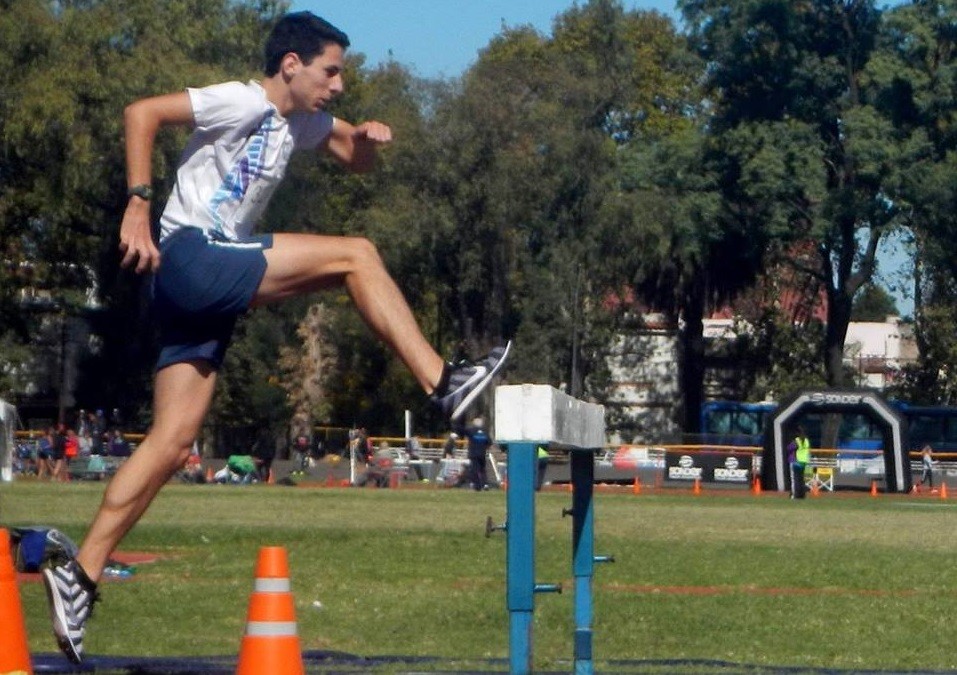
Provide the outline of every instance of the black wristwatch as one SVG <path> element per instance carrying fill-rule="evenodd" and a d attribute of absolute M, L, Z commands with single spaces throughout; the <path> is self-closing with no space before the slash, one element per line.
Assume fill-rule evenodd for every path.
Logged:
<path fill-rule="evenodd" d="M 129 197 L 136 196 L 144 200 L 149 201 L 153 199 L 153 188 L 147 184 L 141 184 L 130 187 L 127 192 Z"/>

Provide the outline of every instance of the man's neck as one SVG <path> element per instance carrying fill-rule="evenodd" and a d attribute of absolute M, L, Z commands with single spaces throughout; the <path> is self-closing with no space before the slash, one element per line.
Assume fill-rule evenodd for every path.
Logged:
<path fill-rule="evenodd" d="M 269 77 L 266 77 L 261 80 L 261 85 L 265 92 L 267 100 L 275 106 L 280 115 L 284 117 L 288 116 L 293 110 L 293 106 L 288 88 L 282 78 L 280 74 Z"/>

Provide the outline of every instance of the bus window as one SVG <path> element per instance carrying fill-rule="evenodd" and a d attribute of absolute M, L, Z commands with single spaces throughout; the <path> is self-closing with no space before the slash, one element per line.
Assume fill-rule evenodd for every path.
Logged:
<path fill-rule="evenodd" d="M 757 435 L 762 433 L 763 428 L 762 420 L 763 414 L 756 412 L 746 412 L 742 411 L 737 414 L 735 422 L 735 432 L 747 435 Z"/>
<path fill-rule="evenodd" d="M 706 413 L 706 422 L 704 429 L 706 433 L 717 434 L 726 434 L 730 433 L 732 412 L 724 410 L 711 410 Z"/>
<path fill-rule="evenodd" d="M 942 422 L 948 421 L 941 417 L 930 415 L 912 415 L 910 418 L 909 430 L 910 442 L 912 447 L 922 446 L 928 443 L 932 445 L 939 444 L 945 438 L 942 426 Z"/>

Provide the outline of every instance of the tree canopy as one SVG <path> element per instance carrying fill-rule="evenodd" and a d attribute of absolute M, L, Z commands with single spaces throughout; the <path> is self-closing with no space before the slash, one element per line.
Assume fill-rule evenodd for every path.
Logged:
<path fill-rule="evenodd" d="M 686 31 L 659 13 L 627 10 L 619 0 L 589 0 L 558 14 L 548 35 L 527 26 L 504 26 L 460 79 L 425 81 L 396 61 L 368 67 L 360 51 L 347 57 L 346 94 L 335 103 L 334 114 L 353 121 L 379 119 L 392 125 L 396 137 L 374 173 L 355 177 L 316 157 L 297 156 L 267 213 L 262 229 L 364 235 L 376 243 L 430 339 L 447 357 L 479 353 L 504 338 L 517 339 L 512 377 L 563 385 L 576 394 L 604 401 L 610 393 L 609 356 L 646 310 L 661 312 L 679 336 L 684 428 L 694 429 L 707 366 L 702 322 L 712 311 L 764 298 L 754 339 L 750 380 L 768 392 L 787 380 L 785 363 L 840 385 L 844 337 L 853 312 L 874 316 L 888 306 L 873 285 L 879 242 L 900 229 L 916 242 L 915 319 L 924 361 L 911 375 L 945 392 L 939 376 L 955 347 L 945 331 L 931 331 L 926 318 L 948 316 L 957 286 L 950 245 L 956 232 L 953 25 L 957 3 L 916 0 L 883 12 L 871 0 L 680 0 Z M 25 392 L 25 373 L 64 359 L 71 345 L 87 354 L 72 386 L 78 405 L 123 407 L 145 425 L 154 348 L 147 282 L 117 269 L 117 231 L 126 199 L 121 110 L 136 98 L 225 80 L 258 77 L 262 40 L 289 3 L 169 0 L 0 0 L 0 393 L 47 402 L 69 383 L 66 372 L 53 373 L 37 392 Z M 240 322 L 213 409 L 211 426 L 283 429 L 292 417 L 337 425 L 397 428 L 404 408 L 414 408 L 425 428 L 438 428 L 413 380 L 361 322 L 343 293 L 331 293 L 256 311 Z M 826 299 L 827 320 L 822 326 L 763 311 L 775 301 L 753 289 L 783 277 L 813 280 Z M 157 193 L 167 193 L 185 132 L 162 132 L 153 158 Z"/>

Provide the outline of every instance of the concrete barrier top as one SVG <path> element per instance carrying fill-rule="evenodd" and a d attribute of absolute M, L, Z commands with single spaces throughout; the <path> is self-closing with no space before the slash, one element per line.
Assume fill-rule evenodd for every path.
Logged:
<path fill-rule="evenodd" d="M 517 442 L 548 443 L 551 448 L 566 449 L 599 449 L 605 445 L 605 422 L 603 406 L 579 400 L 548 385 L 523 384 L 497 386 L 495 392 L 495 440 L 502 443 Z"/>

